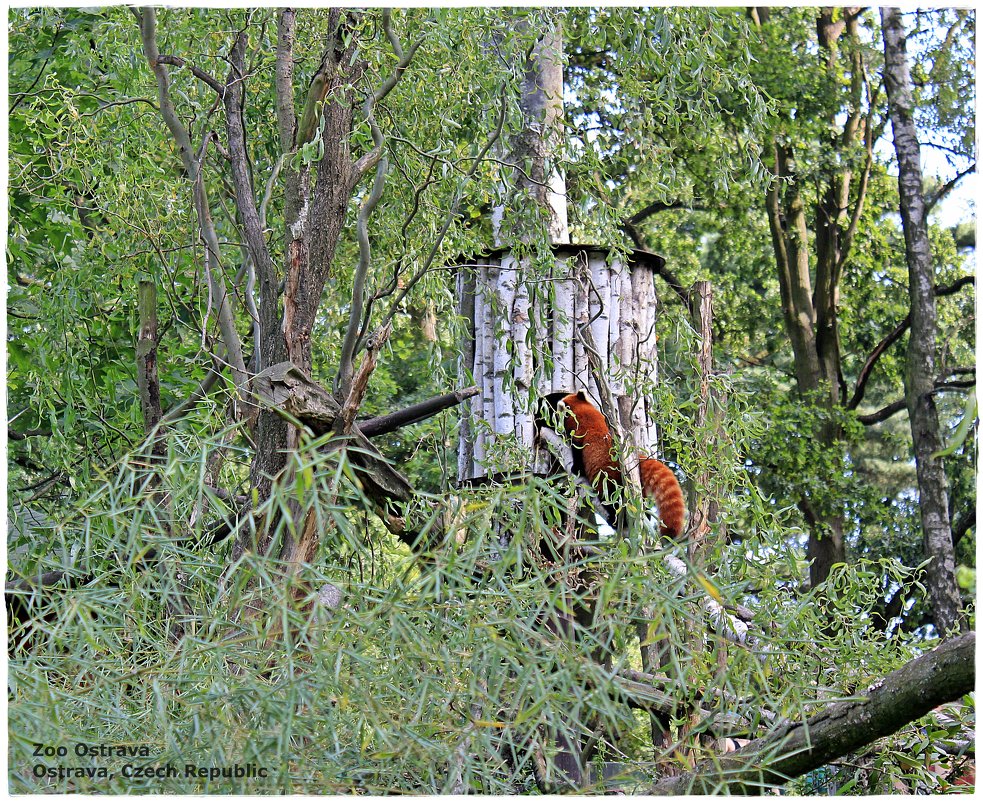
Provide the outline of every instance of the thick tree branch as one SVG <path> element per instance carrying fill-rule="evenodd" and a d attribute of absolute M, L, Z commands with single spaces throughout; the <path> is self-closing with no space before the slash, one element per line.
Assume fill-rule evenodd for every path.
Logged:
<path fill-rule="evenodd" d="M 278 14 L 277 42 L 275 75 L 276 109 L 281 149 L 281 153 L 287 153 L 292 147 L 297 126 L 295 110 L 293 77 L 294 73 L 293 53 L 296 34 L 296 11 L 290 8 L 281 8 Z"/>
<path fill-rule="evenodd" d="M 852 398 L 847 405 L 848 410 L 856 409 L 862 401 L 864 397 L 867 383 L 874 367 L 878 360 L 889 347 L 901 338 L 908 329 L 910 324 L 910 316 L 906 316 L 874 349 L 868 357 L 860 371 Z"/>
<path fill-rule="evenodd" d="M 934 650 L 910 662 L 873 685 L 861 700 L 837 702 L 805 721 L 786 725 L 732 754 L 702 761 L 693 771 L 660 782 L 646 791 L 653 795 L 706 794 L 758 794 L 771 785 L 779 785 L 859 749 L 895 732 L 943 704 L 957 700 L 975 688 L 975 632 L 970 632 L 944 643 Z"/>
<path fill-rule="evenodd" d="M 370 377 L 376 366 L 379 352 L 391 334 L 392 326 L 387 325 L 375 333 L 371 338 L 358 371 L 350 382 L 348 393 L 333 427 L 336 433 L 343 435 L 350 433 L 356 415 L 363 401 Z"/>
<path fill-rule="evenodd" d="M 276 273 L 264 234 L 264 226 L 256 205 L 246 144 L 244 112 L 245 54 L 247 39 L 244 29 L 237 35 L 228 59 L 231 66 L 223 94 L 231 171 L 234 185 L 236 206 L 251 261 L 249 287 L 253 285 L 257 274 L 261 281 L 268 281 Z M 254 311 L 254 351 L 257 368 L 263 369 L 263 349 L 259 336 L 262 329 L 258 316 Z M 247 289 L 248 294 L 252 299 L 252 291 Z"/>
<path fill-rule="evenodd" d="M 419 522 L 402 516 L 404 505 L 415 498 L 415 491 L 406 478 L 387 461 L 356 425 L 352 425 L 347 453 L 361 484 L 361 490 L 376 506 L 377 513 L 390 532 L 418 552 L 443 539 L 443 527 L 437 519 Z M 317 437 L 333 430 L 342 409 L 333 396 L 289 361 L 268 368 L 253 379 L 252 386 L 257 401 L 262 405 L 279 411 L 307 426 Z"/>
<path fill-rule="evenodd" d="M 906 400 L 902 398 L 891 403 L 877 411 L 869 414 L 857 416 L 857 420 L 865 425 L 873 425 L 888 419 L 906 408 Z M 938 392 L 959 391 L 971 388 L 976 385 L 975 379 L 970 379 L 951 381 L 944 381 L 938 378 L 934 383 L 933 388 L 929 394 L 933 395 Z"/>
<path fill-rule="evenodd" d="M 442 395 L 389 414 L 376 417 L 357 423 L 362 433 L 369 437 L 377 436 L 388 433 L 429 418 L 442 411 L 480 393 L 476 385 L 467 388 Z"/>
<path fill-rule="evenodd" d="M 862 415 L 858 415 L 857 420 L 865 426 L 875 425 L 888 419 L 906 408 L 906 401 L 902 398 L 891 403 L 872 413 Z"/>
<path fill-rule="evenodd" d="M 201 80 L 218 94 L 220 98 L 224 97 L 226 87 L 219 81 L 207 73 L 191 64 L 181 57 L 170 55 L 159 55 L 156 60 L 158 64 L 165 64 L 188 69 L 193 75 Z"/>

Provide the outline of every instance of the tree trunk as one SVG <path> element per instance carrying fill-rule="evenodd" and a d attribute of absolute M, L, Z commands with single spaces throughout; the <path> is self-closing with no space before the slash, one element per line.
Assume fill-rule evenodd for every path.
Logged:
<path fill-rule="evenodd" d="M 524 66 L 524 76 L 520 100 L 523 128 L 512 138 L 511 151 L 505 159 L 514 165 L 512 187 L 516 195 L 530 197 L 545 217 L 548 235 L 553 244 L 569 243 L 565 181 L 559 162 L 564 140 L 563 133 L 563 35 L 561 25 L 557 22 L 536 41 Z M 505 208 L 494 209 L 493 224 L 496 241 L 502 241 L 501 232 L 503 224 L 513 225 L 516 221 L 504 220 Z M 529 226 L 518 223 L 519 230 L 527 230 Z M 520 207 L 525 207 L 523 201 L 516 198 Z"/>
<path fill-rule="evenodd" d="M 919 143 L 912 112 L 913 97 L 906 55 L 906 42 L 900 10 L 896 8 L 881 8 L 885 53 L 885 81 L 899 167 L 900 206 L 908 266 L 911 326 L 906 367 L 906 399 L 914 448 L 925 554 L 930 561 L 926 570 L 929 594 L 936 626 L 941 635 L 965 628 L 955 576 L 955 560 L 949 512 L 947 481 L 942 461 L 932 455 L 943 448 L 934 396 L 936 331 L 936 312 L 934 276 L 922 186 Z"/>
<path fill-rule="evenodd" d="M 797 389 L 810 403 L 820 403 L 825 417 L 845 401 L 838 327 L 839 284 L 866 193 L 871 154 L 870 119 L 865 119 L 862 100 L 865 70 L 858 32 L 858 9 L 848 8 L 836 12 L 828 7 L 817 12 L 818 68 L 824 72 L 831 87 L 842 82 L 838 53 L 841 38 L 846 31 L 850 62 L 848 68 L 849 112 L 842 123 L 835 114 L 827 120 L 831 136 L 821 144 L 829 153 L 829 163 L 837 165 L 825 177 L 813 207 L 812 230 L 803 190 L 804 182 L 796 172 L 794 144 L 785 137 L 773 139 L 769 152 L 774 178 L 767 193 L 765 203 L 780 286 L 783 317 L 793 351 Z M 841 510 L 816 508 L 808 497 L 799 500 L 809 526 L 807 557 L 810 562 L 810 586 L 822 585 L 834 565 L 846 559 L 844 536 L 845 517 Z M 837 424 L 825 422 L 810 433 L 818 449 L 838 448 L 843 433 Z M 850 207 L 854 156 L 862 130 L 867 161 Z M 753 8 L 749 15 L 756 26 L 781 24 Z"/>
<path fill-rule="evenodd" d="M 311 82 L 299 127 L 294 113 L 291 84 L 295 18 L 291 10 L 281 12 L 278 22 L 277 69 L 277 116 L 284 161 L 285 252 L 282 317 L 279 310 L 280 281 L 271 268 L 260 271 L 261 319 L 261 363 L 268 366 L 286 358 L 307 374 L 312 366 L 312 331 L 356 179 L 349 143 L 357 103 L 353 87 L 363 68 L 354 56 L 357 40 L 341 10 L 332 9 L 329 19 L 328 35 L 321 63 Z M 268 498 L 274 481 L 284 470 L 288 453 L 297 447 L 298 432 L 276 411 L 260 410 L 254 432 L 255 454 L 251 467 L 251 483 L 259 499 Z M 324 157 L 316 164 L 317 180 L 312 189 L 310 166 L 293 170 L 288 163 L 294 152 L 323 120 Z M 288 562 L 300 559 L 316 545 L 305 533 L 313 531 L 305 524 L 292 534 L 284 535 L 280 556 Z M 234 544 L 233 559 L 252 547 L 265 554 L 274 531 L 270 520 L 257 544 L 252 542 L 252 533 L 245 529 Z M 232 114 L 243 93 L 240 87 L 235 98 L 227 101 L 228 114 Z"/>

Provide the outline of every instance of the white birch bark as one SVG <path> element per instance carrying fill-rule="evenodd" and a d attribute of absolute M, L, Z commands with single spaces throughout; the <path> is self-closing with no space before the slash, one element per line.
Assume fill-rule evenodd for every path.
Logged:
<path fill-rule="evenodd" d="M 515 418 L 515 398 L 509 385 L 511 376 L 511 360 L 509 350 L 509 341 L 511 333 L 510 320 L 515 290 L 513 277 L 516 271 L 516 262 L 510 254 L 505 254 L 497 268 L 490 269 L 490 278 L 494 276 L 496 302 L 491 325 L 494 330 L 494 355 L 493 359 L 494 411 L 493 427 L 496 441 L 500 439 L 514 434 Z"/>
<path fill-rule="evenodd" d="M 533 380 L 533 352 L 529 341 L 536 342 L 536 337 L 530 336 L 531 310 L 529 287 L 523 278 L 526 272 L 523 265 L 517 265 L 511 280 L 514 290 L 511 312 L 511 337 L 514 349 L 513 365 L 514 399 L 515 403 L 514 432 L 519 443 L 528 448 L 532 446 L 534 434 L 534 424 L 530 403 L 530 396 Z"/>
<path fill-rule="evenodd" d="M 558 258 L 555 270 L 555 300 L 552 321 L 553 325 L 552 338 L 552 351 L 554 366 L 552 381 L 552 391 L 556 392 L 575 389 L 575 373 L 573 337 L 575 315 L 574 300 L 574 283 L 572 278 L 570 260 Z"/>
<path fill-rule="evenodd" d="M 476 311 L 475 296 L 475 267 L 465 266 L 459 269 L 457 275 L 457 295 L 459 312 L 466 322 L 459 362 L 459 371 L 458 386 L 462 388 L 467 385 L 469 376 L 475 376 L 475 359 L 476 355 L 475 320 Z M 458 482 L 460 483 L 471 477 L 471 470 L 474 463 L 474 421 L 476 417 L 476 408 L 480 406 L 480 391 L 479 395 L 468 400 L 462 408 L 459 432 L 458 457 Z"/>

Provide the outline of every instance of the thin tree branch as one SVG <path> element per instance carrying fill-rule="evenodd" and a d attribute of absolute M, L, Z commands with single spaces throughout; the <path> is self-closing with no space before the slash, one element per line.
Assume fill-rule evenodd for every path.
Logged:
<path fill-rule="evenodd" d="M 925 201 L 925 212 L 926 216 L 933 210 L 935 206 L 947 196 L 958 184 L 964 177 L 976 171 L 976 163 L 974 162 L 965 169 L 956 174 L 957 175 L 941 187 L 929 197 Z"/>
<path fill-rule="evenodd" d="M 903 398 L 892 403 L 873 413 L 862 415 L 858 415 L 857 420 L 861 423 L 866 426 L 874 425 L 884 421 L 907 408 L 905 399 Z"/>
<path fill-rule="evenodd" d="M 877 361 L 889 347 L 903 335 L 910 325 L 910 315 L 907 315 L 874 349 L 868 357 L 859 374 L 853 396 L 847 406 L 849 410 L 857 409 L 864 396 L 866 386 L 873 368 Z M 940 297 L 954 294 L 966 286 L 975 283 L 975 276 L 964 276 L 949 285 L 935 289 L 935 296 Z"/>
<path fill-rule="evenodd" d="M 348 395 L 352 387 L 352 376 L 354 369 L 354 357 L 360 334 L 361 324 L 368 325 L 368 319 L 363 317 L 363 310 L 365 287 L 371 262 L 371 247 L 368 234 L 368 218 L 381 198 L 384 190 L 389 164 L 387 159 L 381 159 L 378 164 L 372 190 L 361 206 L 358 215 L 356 229 L 359 248 L 359 261 L 353 280 L 352 296 L 350 309 L 349 322 L 342 345 L 336 382 L 336 392 L 340 396 Z M 379 330 L 385 330 L 390 326 L 390 321 L 385 321 Z"/>
<path fill-rule="evenodd" d="M 369 124 L 374 145 L 373 150 L 361 157 L 354 165 L 354 173 L 357 180 L 376 164 L 381 157 L 384 145 L 384 138 L 375 120 L 375 108 L 392 90 L 396 86 L 408 67 L 418 49 L 425 40 L 424 36 L 414 42 L 404 53 L 402 46 L 391 27 L 392 15 L 390 8 L 384 8 L 382 14 L 382 27 L 399 61 L 392 74 L 370 95 L 366 99 L 363 105 L 363 112 Z"/>
<path fill-rule="evenodd" d="M 859 374 L 853 395 L 846 407 L 851 410 L 856 409 L 863 400 L 867 383 L 876 363 L 886 350 L 899 339 L 908 329 L 910 325 L 910 316 L 906 316 L 874 349 L 868 357 Z"/>
<path fill-rule="evenodd" d="M 901 411 L 906 409 L 906 401 L 903 397 L 873 413 L 864 415 L 858 415 L 857 420 L 864 425 L 871 425 L 882 422 Z M 948 381 L 936 380 L 931 394 L 942 392 L 957 391 L 968 389 L 976 386 L 976 380 L 970 380 Z"/>
<path fill-rule="evenodd" d="M 632 226 L 636 226 L 648 218 L 654 215 L 665 211 L 676 210 L 705 211 L 709 208 L 702 204 L 677 201 L 666 203 L 660 201 L 656 201 L 649 204 L 625 220 L 625 224 Z"/>
<path fill-rule="evenodd" d="M 223 98 L 227 87 L 206 72 L 189 63 L 184 59 L 180 57 L 171 55 L 159 55 L 156 60 L 156 64 L 165 64 L 188 69 L 194 76 L 198 78 L 211 88 L 218 94 L 220 98 Z"/>
<path fill-rule="evenodd" d="M 473 177 L 487 153 L 500 136 L 503 129 L 508 107 L 506 89 L 503 84 L 501 91 L 501 107 L 499 117 L 496 123 L 496 127 L 475 158 L 473 163 L 455 194 L 450 208 L 426 259 L 420 269 L 412 276 L 392 303 L 389 311 L 381 323 L 386 324 L 392 320 L 397 312 L 402 302 L 413 288 L 429 271 L 438 253 L 445 236 L 457 214 L 458 208 L 463 195 L 463 188 Z"/>
<path fill-rule="evenodd" d="M 351 382 L 347 397 L 340 410 L 333 427 L 335 432 L 341 435 L 346 435 L 350 433 L 356 414 L 362 403 L 367 389 L 369 379 L 376 366 L 379 352 L 389 337 L 392 331 L 392 325 L 388 324 L 375 333 L 369 342 L 365 354 L 358 370 Z"/>
<path fill-rule="evenodd" d="M 212 306 L 216 313 L 236 386 L 242 388 L 247 379 L 241 341 L 237 332 L 225 282 L 219 271 L 220 251 L 218 239 L 211 217 L 208 198 L 200 168 L 188 131 L 181 121 L 171 98 L 169 75 L 159 53 L 156 35 L 156 13 L 154 8 L 146 7 L 139 12 L 132 10 L 139 21 L 144 55 L 157 81 L 160 112 L 178 147 L 185 170 L 191 182 L 194 203 L 200 235 L 204 243 L 204 265 L 208 280 Z"/>

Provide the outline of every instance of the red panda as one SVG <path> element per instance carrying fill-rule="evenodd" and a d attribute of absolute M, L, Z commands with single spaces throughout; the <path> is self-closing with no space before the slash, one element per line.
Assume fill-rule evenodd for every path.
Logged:
<path fill-rule="evenodd" d="M 611 482 L 619 486 L 623 485 L 622 469 L 612 456 L 613 442 L 607 422 L 602 412 L 589 402 L 582 391 L 565 396 L 557 405 L 558 410 L 568 412 L 564 417 L 565 428 L 581 451 L 585 474 L 605 499 L 608 492 L 604 485 Z M 639 467 L 643 496 L 655 501 L 662 524 L 661 534 L 679 539 L 683 534 L 686 510 L 683 494 L 676 476 L 670 468 L 656 459 L 639 457 Z"/>

